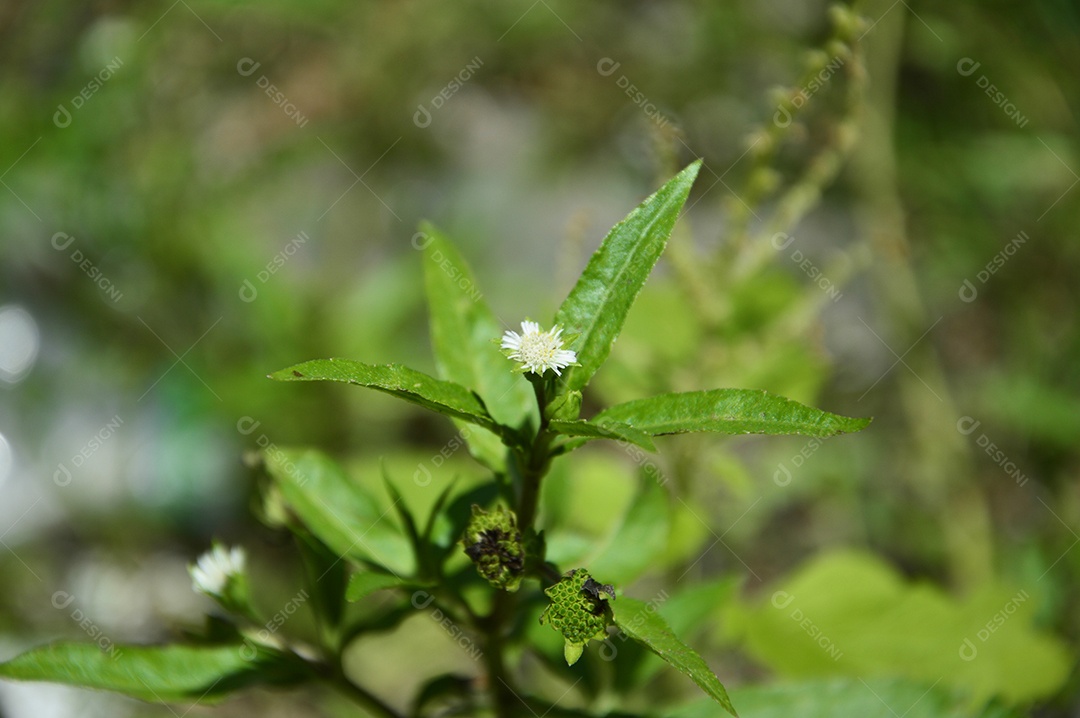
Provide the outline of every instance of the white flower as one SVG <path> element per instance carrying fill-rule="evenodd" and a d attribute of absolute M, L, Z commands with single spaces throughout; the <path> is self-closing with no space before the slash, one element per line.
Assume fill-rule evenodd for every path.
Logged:
<path fill-rule="evenodd" d="M 223 545 L 215 543 L 211 550 L 206 552 L 199 557 L 196 565 L 189 565 L 189 572 L 192 578 L 193 590 L 216 597 L 223 596 L 230 578 L 237 576 L 243 572 L 246 558 L 243 548 L 235 547 L 228 549 Z"/>
<path fill-rule="evenodd" d="M 503 349 L 510 350 L 509 358 L 521 363 L 522 369 L 541 375 L 548 369 L 553 369 L 557 375 L 562 375 L 560 370 L 576 362 L 576 352 L 564 349 L 561 337 L 562 329 L 557 325 L 550 331 L 541 331 L 538 322 L 522 321 L 522 335 L 512 331 L 506 331 L 503 336 L 501 345 Z"/>

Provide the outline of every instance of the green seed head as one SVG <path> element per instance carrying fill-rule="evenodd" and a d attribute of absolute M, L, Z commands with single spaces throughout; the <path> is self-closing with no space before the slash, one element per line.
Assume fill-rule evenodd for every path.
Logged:
<path fill-rule="evenodd" d="M 462 540 L 466 553 L 476 566 L 479 573 L 494 586 L 512 592 L 517 590 L 524 574 L 526 553 L 514 513 L 499 506 L 490 514 L 477 505 L 473 505 L 471 517 Z"/>
<path fill-rule="evenodd" d="M 562 634 L 565 640 L 564 655 L 569 665 L 573 665 L 581 655 L 584 647 L 590 640 L 606 638 L 606 627 L 612 624 L 612 615 L 607 599 L 615 600 L 615 592 L 611 585 L 597 583 L 584 568 L 568 572 L 562 580 L 545 590 L 545 594 L 552 600 L 540 618 L 541 623 L 547 623 Z"/>

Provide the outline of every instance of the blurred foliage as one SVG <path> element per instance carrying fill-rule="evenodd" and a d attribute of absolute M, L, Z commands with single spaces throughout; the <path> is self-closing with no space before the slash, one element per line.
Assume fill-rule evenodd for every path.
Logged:
<path fill-rule="evenodd" d="M 62 589 L 113 638 L 153 640 L 201 612 L 182 568 L 215 534 L 261 546 L 253 570 L 281 589 L 257 600 L 271 607 L 287 600 L 301 568 L 287 563 L 284 539 L 248 518 L 254 480 L 239 458 L 262 443 L 310 444 L 353 460 L 371 493 L 383 496 L 376 461 L 384 453 L 409 477 L 454 438 L 447 426 L 384 397 L 321 386 L 298 388 L 267 382 L 266 371 L 321 355 L 399 361 L 430 371 L 421 287 L 421 256 L 410 240 L 424 217 L 459 237 L 501 318 L 546 314 L 609 225 L 676 167 L 699 155 L 707 160 L 689 212 L 586 401 L 590 409 L 664 390 L 756 386 L 847 414 L 876 416 L 866 435 L 824 443 L 746 438 L 714 446 L 687 436 L 658 441 L 669 514 L 649 524 L 668 533 L 651 566 L 621 566 L 643 596 L 670 582 L 740 577 L 739 605 L 767 606 L 772 586 L 796 580 L 807 560 L 845 546 L 870 551 L 912 581 L 936 583 L 937 601 L 985 614 L 977 597 L 1002 585 L 1030 592 L 1031 628 L 1075 650 L 1080 634 L 1080 451 L 1080 362 L 1077 114 L 1080 13 L 1071 3 L 865 3 L 864 62 L 847 61 L 773 147 L 753 142 L 776 131 L 777 85 L 794 91 L 833 31 L 825 4 L 780 1 L 633 3 L 250 3 L 198 0 L 176 4 L 8 0 L 0 8 L 0 305 L 28 310 L 40 334 L 39 357 L 24 379 L 1 388 L 0 433 L 13 458 L 9 469 L 0 454 L 0 629 L 6 649 L 83 632 L 50 598 Z M 589 447 L 586 465 L 552 477 L 545 500 L 552 549 L 577 557 L 611 540 L 638 494 L 650 509 L 630 455 Z M 772 659 L 752 630 L 739 650 L 713 631 L 714 659 L 749 686 L 732 696 L 746 714 L 815 713 L 801 684 L 771 683 L 770 675 L 804 677 Z M 883 701 L 902 711 L 927 689 L 840 665 L 813 671 L 843 713 L 871 715 Z M 254 695 L 229 706 L 238 714 L 339 714 L 332 699 Z M 428 505 L 453 473 L 479 473 L 475 462 L 454 454 L 426 490 L 399 482 Z M 168 715 L 167 710 L 73 700 L 67 714 Z M 575 678 L 603 670 L 586 654 L 580 674 L 539 661 L 554 698 Z M 1056 694 L 1041 694 L 1044 716 L 1077 710 L 1076 670 Z M 475 58 L 483 64 L 439 109 L 432 101 Z M 977 276 L 1022 231 L 1029 239 L 983 282 Z M 842 295 L 834 302 L 791 254 L 797 249 Z M 426 621 L 401 651 L 438 654 Z M 77 249 L 122 296 L 116 302 L 71 257 Z M 938 685 L 916 710 L 963 707 Z M 668 122 L 651 120 L 622 85 L 634 85 Z M 639 689 L 651 696 L 680 694 L 662 675 Z M 0 704 L 13 714 L 26 704 L 5 684 Z M 115 416 L 123 422 L 95 449 L 90 443 Z M 433 109 L 429 127 L 413 123 L 420 104 Z M 796 238 L 784 251 L 771 242 L 774 230 Z M 289 104 L 278 106 L 263 84 L 278 87 Z M 961 298 L 965 279 L 978 290 L 975 302 Z M 605 58 L 621 64 L 610 76 L 597 70 Z M 798 184 L 816 166 L 821 186 Z M 62 105 L 71 113 L 67 127 L 53 122 Z M 69 484 L 53 479 L 62 464 L 72 472 Z M 925 679 L 892 665 L 884 674 Z M 76 239 L 55 250 L 60 231 Z"/>

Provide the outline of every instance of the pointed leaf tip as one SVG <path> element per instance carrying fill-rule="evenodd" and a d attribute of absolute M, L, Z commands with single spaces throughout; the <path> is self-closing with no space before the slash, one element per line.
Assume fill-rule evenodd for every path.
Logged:
<path fill-rule="evenodd" d="M 663 251 L 703 162 L 699 159 L 689 165 L 613 227 L 591 259 L 556 315 L 555 322 L 569 334 L 579 335 L 572 348 L 577 354 L 578 365 L 569 367 L 563 375 L 562 386 L 568 391 L 582 389 L 605 361 L 622 328 L 629 310 Z"/>

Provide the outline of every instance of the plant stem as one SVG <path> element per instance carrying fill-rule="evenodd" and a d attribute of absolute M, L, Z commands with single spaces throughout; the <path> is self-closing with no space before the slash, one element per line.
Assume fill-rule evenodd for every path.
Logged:
<path fill-rule="evenodd" d="M 506 665 L 503 647 L 505 624 L 512 611 L 516 595 L 505 591 L 499 591 L 495 597 L 491 612 L 482 622 L 481 626 L 485 631 L 487 637 L 484 654 L 488 675 L 488 687 L 496 714 L 502 718 L 509 718 L 515 714 L 517 700 Z"/>
<path fill-rule="evenodd" d="M 522 463 L 522 484 L 520 500 L 516 513 L 519 529 L 525 534 L 532 530 L 538 506 L 540 484 L 550 465 L 550 445 L 552 437 L 547 430 L 550 418 L 544 413 L 547 402 L 547 383 L 543 378 L 530 375 L 529 380 L 533 386 L 540 413 L 540 424 L 528 455 Z"/>
<path fill-rule="evenodd" d="M 506 666 L 503 643 L 509 621 L 513 615 L 517 594 L 500 590 L 495 596 L 490 614 L 477 621 L 477 626 L 486 636 L 485 660 L 487 665 L 489 689 L 496 713 L 500 718 L 509 718 L 519 711 L 519 697 L 512 687 L 509 673 Z M 533 387 L 540 413 L 540 423 L 534 440 L 527 454 L 521 456 L 521 489 L 516 510 L 517 526 L 524 538 L 533 535 L 541 482 L 550 465 L 550 447 L 552 436 L 547 430 L 549 419 L 545 414 L 549 384 L 543 377 L 529 374 L 528 378 Z"/>

